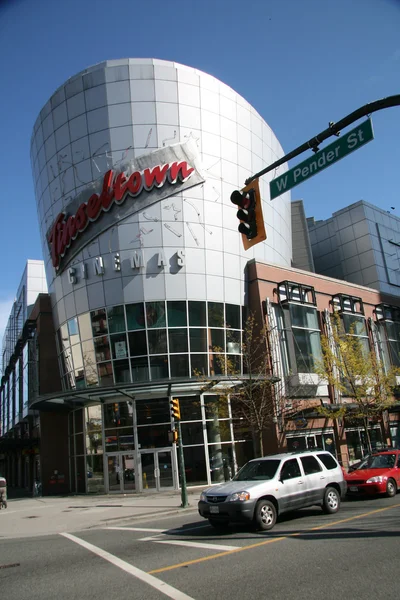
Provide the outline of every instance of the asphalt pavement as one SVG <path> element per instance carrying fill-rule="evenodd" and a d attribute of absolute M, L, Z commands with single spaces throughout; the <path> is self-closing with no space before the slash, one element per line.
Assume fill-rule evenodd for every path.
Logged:
<path fill-rule="evenodd" d="M 127 521 L 148 516 L 156 518 L 168 514 L 172 514 L 197 510 L 197 502 L 202 488 L 193 488 L 188 491 L 189 508 L 181 508 L 181 493 L 174 491 L 126 495 L 71 496 L 63 497 L 44 497 L 9 499 L 7 509 L 0 510 L 0 539 L 38 536 L 58 533 L 79 531 L 83 529 L 106 526 L 114 523 Z"/>
<path fill-rule="evenodd" d="M 318 506 L 281 516 L 272 532 L 256 532 L 252 527 L 236 525 L 223 532 L 214 529 L 196 513 L 198 491 L 190 493 L 190 509 L 180 509 L 180 494 L 133 497 L 50 498 L 24 501 L 31 503 L 17 512 L 17 501 L 10 503 L 10 509 L 0 513 L 0 532 L 7 518 L 18 513 L 19 523 L 39 520 L 29 518 L 48 508 L 53 516 L 59 513 L 59 523 L 78 527 L 81 521 L 70 514 L 82 509 L 88 520 L 80 530 L 65 529 L 55 534 L 2 539 L 0 546 L 0 590 L 7 600 L 69 600 L 75 596 L 82 600 L 97 600 L 101 597 L 123 600 L 161 600 L 167 597 L 176 600 L 202 600 L 213 596 L 223 600 L 240 600 L 244 597 L 271 600 L 309 600 L 315 598 L 334 600 L 341 598 L 385 600 L 397 598 L 396 575 L 400 558 L 400 494 L 393 498 L 374 498 L 344 501 L 338 513 L 326 516 Z M 115 513 L 117 509 L 131 511 L 130 515 Z"/>

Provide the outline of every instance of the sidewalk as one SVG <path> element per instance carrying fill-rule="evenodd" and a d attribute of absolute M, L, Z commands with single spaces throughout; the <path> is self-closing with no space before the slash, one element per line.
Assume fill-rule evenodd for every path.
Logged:
<path fill-rule="evenodd" d="M 195 488 L 188 492 L 189 507 L 185 509 L 181 508 L 181 496 L 180 491 L 161 492 L 126 495 L 109 495 L 54 497 L 20 498 L 9 499 L 7 509 L 0 510 L 0 539 L 12 538 L 29 537 L 54 534 L 62 532 L 72 532 L 90 528 L 103 527 L 126 523 L 139 517 L 161 517 L 167 514 L 191 512 L 197 512 L 197 502 L 202 488 Z"/>

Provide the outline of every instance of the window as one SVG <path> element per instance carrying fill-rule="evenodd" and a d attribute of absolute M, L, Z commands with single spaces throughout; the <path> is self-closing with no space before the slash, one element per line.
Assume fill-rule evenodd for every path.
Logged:
<path fill-rule="evenodd" d="M 368 355 L 370 351 L 369 339 L 364 316 L 360 315 L 349 314 L 343 313 L 342 316 L 345 331 L 347 334 L 358 338 L 363 351 L 364 355 Z"/>
<path fill-rule="evenodd" d="M 168 327 L 182 327 L 187 325 L 186 306 L 186 301 L 167 301 L 168 317 Z"/>
<path fill-rule="evenodd" d="M 138 303 L 136 304 L 130 304 L 126 305 L 127 328 L 130 330 L 144 329 L 145 326 L 144 309 L 143 303 Z"/>
<path fill-rule="evenodd" d="M 189 325 L 193 327 L 206 327 L 206 306 L 205 302 L 195 301 L 189 301 Z"/>
<path fill-rule="evenodd" d="M 310 306 L 297 304 L 289 304 L 289 308 L 292 330 L 296 363 L 298 373 L 310 373 L 315 372 L 316 366 L 322 359 L 322 353 L 320 339 L 320 332 L 318 324 L 317 312 L 316 308 Z"/>
<path fill-rule="evenodd" d="M 224 306 L 222 303 L 212 302 L 208 302 L 208 323 L 210 327 L 224 327 Z"/>
<path fill-rule="evenodd" d="M 297 459 L 291 459 L 286 461 L 283 465 L 281 472 L 281 480 L 283 481 L 301 476 L 301 471 Z"/>
<path fill-rule="evenodd" d="M 146 319 L 148 328 L 158 328 L 166 326 L 165 313 L 165 302 L 146 302 Z"/>
<path fill-rule="evenodd" d="M 316 458 L 313 456 L 305 456 L 300 458 L 306 476 L 307 475 L 308 475 L 320 472 L 322 469 Z"/>
<path fill-rule="evenodd" d="M 118 333 L 126 331 L 124 309 L 122 305 L 120 306 L 116 306 L 108 309 L 107 312 L 109 328 L 109 333 Z"/>
<path fill-rule="evenodd" d="M 334 458 L 333 458 L 331 454 L 318 454 L 317 456 L 319 460 L 323 463 L 325 467 L 329 470 L 335 469 L 338 466 Z"/>

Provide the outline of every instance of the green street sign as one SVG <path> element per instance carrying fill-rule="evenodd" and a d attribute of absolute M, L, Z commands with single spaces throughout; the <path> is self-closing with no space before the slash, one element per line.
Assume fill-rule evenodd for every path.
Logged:
<path fill-rule="evenodd" d="M 374 139 L 373 135 L 372 122 L 368 119 L 336 141 L 316 153 L 313 157 L 309 158 L 270 182 L 270 199 L 272 200 L 323 170 Z"/>

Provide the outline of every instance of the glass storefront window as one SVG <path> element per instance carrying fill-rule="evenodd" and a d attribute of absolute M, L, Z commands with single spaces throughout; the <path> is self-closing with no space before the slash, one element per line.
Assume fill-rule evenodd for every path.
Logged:
<path fill-rule="evenodd" d="M 90 456 L 86 456 L 87 474 L 87 479 L 88 493 L 104 493 L 104 483 L 103 460 L 103 455 L 92 455 Z"/>
<path fill-rule="evenodd" d="M 106 386 L 113 385 L 113 378 L 112 367 L 111 362 L 105 362 L 107 363 L 102 363 L 98 364 L 98 368 L 99 382 L 100 386 Z"/>
<path fill-rule="evenodd" d="M 126 304 L 126 310 L 127 326 L 128 330 L 144 329 L 145 327 L 144 307 L 143 303 L 138 303 L 134 304 Z"/>
<path fill-rule="evenodd" d="M 219 444 L 217 445 L 209 445 L 208 447 L 211 477 L 212 483 L 220 483 L 230 481 L 234 473 L 234 466 L 232 446 L 231 444 Z"/>
<path fill-rule="evenodd" d="M 183 327 L 187 325 L 186 305 L 186 301 L 167 301 L 168 319 L 168 327 Z"/>
<path fill-rule="evenodd" d="M 158 329 L 160 330 L 148 331 L 149 354 L 159 354 L 167 352 L 167 338 L 165 329 Z"/>
<path fill-rule="evenodd" d="M 226 442 L 231 441 L 232 437 L 230 427 L 230 420 L 223 421 L 225 420 L 219 421 L 215 418 L 214 420 L 206 422 L 207 431 L 208 443 L 213 443 Z"/>
<path fill-rule="evenodd" d="M 138 425 L 147 425 L 157 423 L 171 423 L 171 416 L 169 402 L 167 398 L 158 398 L 156 399 L 140 400 L 136 401 L 136 416 Z"/>
<path fill-rule="evenodd" d="M 201 446 L 196 446 L 184 447 L 183 449 L 185 465 L 185 470 L 186 480 L 189 485 L 202 485 L 207 483 L 207 474 L 205 456 L 205 449 L 203 445 Z"/>
<path fill-rule="evenodd" d="M 253 441 L 243 441 L 245 442 L 235 443 L 234 448 L 235 446 L 235 453 L 236 457 L 237 469 L 239 469 L 243 466 L 250 460 L 255 459 L 254 446 Z"/>
<path fill-rule="evenodd" d="M 110 403 L 104 404 L 104 426 L 106 429 L 110 428 L 133 427 L 133 406 L 131 402 L 127 401 L 121 401 L 123 402 Z"/>
<path fill-rule="evenodd" d="M 189 360 L 188 355 L 183 354 L 181 355 L 174 355 L 170 356 L 170 361 L 171 377 L 189 377 Z"/>
<path fill-rule="evenodd" d="M 138 434 L 138 443 L 140 444 L 140 448 L 143 449 L 163 447 L 167 447 L 171 445 L 168 434 L 171 428 L 171 425 L 158 425 L 154 426 L 140 426 L 137 428 Z"/>
<path fill-rule="evenodd" d="M 191 396 L 180 398 L 180 403 L 181 421 L 195 421 L 202 420 L 201 410 L 200 397 L 196 396 L 190 397 Z"/>
<path fill-rule="evenodd" d="M 96 362 L 101 362 L 109 360 L 111 357 L 108 336 L 102 336 L 100 337 L 94 338 L 94 343 L 96 359 Z"/>
<path fill-rule="evenodd" d="M 195 327 L 206 327 L 206 303 L 198 301 L 189 301 L 188 307 L 189 309 L 189 325 Z"/>
<path fill-rule="evenodd" d="M 102 445 L 102 408 L 100 404 L 95 406 L 85 407 L 84 410 L 86 430 L 86 452 L 89 454 L 93 454 L 102 453 L 103 450 Z"/>
<path fill-rule="evenodd" d="M 76 460 L 76 473 L 77 489 L 77 493 L 82 494 L 86 492 L 86 479 L 85 460 L 85 456 L 77 456 L 75 460 Z"/>
<path fill-rule="evenodd" d="M 229 414 L 228 401 L 226 397 L 222 397 L 215 395 L 204 395 L 205 417 L 206 419 L 223 418 L 228 418 Z"/>
<path fill-rule="evenodd" d="M 165 302 L 163 301 L 161 302 L 146 302 L 145 306 L 147 327 L 150 328 L 161 328 L 166 326 L 165 311 Z"/>
<path fill-rule="evenodd" d="M 108 330 L 107 319 L 105 309 L 98 309 L 90 313 L 93 333 L 93 336 L 108 334 Z"/>
<path fill-rule="evenodd" d="M 126 331 L 125 318 L 124 310 L 124 306 L 120 305 L 121 306 L 115 306 L 111 308 L 107 309 L 108 323 L 109 329 L 109 333 L 118 333 Z"/>
<path fill-rule="evenodd" d="M 393 448 L 398 449 L 400 448 L 400 428 L 399 423 L 393 423 L 393 421 L 390 425 L 390 431 L 392 443 Z"/>
<path fill-rule="evenodd" d="M 80 433 L 82 433 L 84 429 L 82 428 L 84 427 L 83 420 L 83 413 L 82 409 L 78 409 L 73 412 L 74 418 L 73 416 L 74 422 L 74 432 L 75 434 Z"/>
<path fill-rule="evenodd" d="M 146 357 L 141 357 L 139 358 L 135 358 L 131 359 L 131 366 L 132 378 L 133 382 L 138 381 L 146 381 L 149 379 L 148 358 Z"/>
<path fill-rule="evenodd" d="M 126 358 L 128 355 L 127 346 L 127 342 L 126 333 L 115 334 L 110 336 L 110 339 L 112 351 L 112 358 L 117 359 Z"/>
<path fill-rule="evenodd" d="M 131 378 L 129 364 L 129 360 L 118 360 L 113 362 L 114 371 L 115 383 L 127 383 L 131 382 Z"/>
<path fill-rule="evenodd" d="M 84 454 L 84 438 L 83 433 L 79 433 L 74 436 L 75 440 L 75 453 L 76 455 L 80 455 Z"/>
<path fill-rule="evenodd" d="M 134 436 L 132 427 L 123 427 L 125 428 L 113 429 L 106 429 L 104 433 L 105 439 L 105 452 L 129 451 L 134 449 Z"/>
<path fill-rule="evenodd" d="M 204 444 L 203 423 L 201 422 L 193 422 L 189 423 L 181 423 L 182 441 L 184 445 L 200 444 Z"/>
<path fill-rule="evenodd" d="M 208 354 L 190 354 L 191 368 L 191 376 L 208 376 Z"/>
<path fill-rule="evenodd" d="M 240 307 L 236 305 L 227 304 L 225 305 L 226 315 L 226 327 L 234 329 L 240 329 Z"/>
<path fill-rule="evenodd" d="M 139 331 L 132 333 L 128 333 L 130 353 L 131 356 L 136 356 L 147 355 L 147 346 L 146 331 Z"/>
<path fill-rule="evenodd" d="M 184 328 L 175 329 L 169 330 L 169 353 L 183 353 L 188 352 L 188 329 Z"/>
<path fill-rule="evenodd" d="M 212 302 L 208 302 L 208 327 L 219 327 L 224 328 L 224 307 L 223 303 Z"/>
<path fill-rule="evenodd" d="M 79 325 L 80 337 L 82 341 L 89 340 L 92 338 L 92 330 L 89 312 L 81 315 L 78 318 Z"/>

